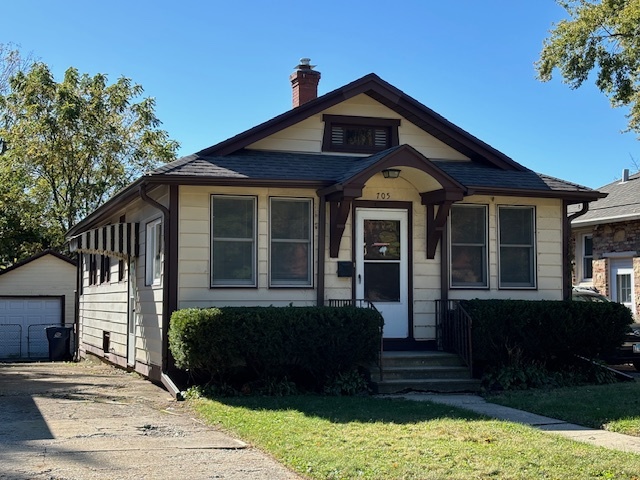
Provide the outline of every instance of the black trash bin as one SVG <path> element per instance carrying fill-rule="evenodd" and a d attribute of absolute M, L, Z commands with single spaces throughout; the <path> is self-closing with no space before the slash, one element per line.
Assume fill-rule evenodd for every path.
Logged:
<path fill-rule="evenodd" d="M 70 348 L 71 333 L 74 327 L 55 326 L 46 328 L 46 333 L 49 345 L 49 361 L 68 361 L 73 359 Z"/>

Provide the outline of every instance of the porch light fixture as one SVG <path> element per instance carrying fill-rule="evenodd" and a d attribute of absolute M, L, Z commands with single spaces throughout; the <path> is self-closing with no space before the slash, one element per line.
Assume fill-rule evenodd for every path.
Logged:
<path fill-rule="evenodd" d="M 398 178 L 401 171 L 402 170 L 396 169 L 383 169 L 382 172 L 384 178 Z"/>

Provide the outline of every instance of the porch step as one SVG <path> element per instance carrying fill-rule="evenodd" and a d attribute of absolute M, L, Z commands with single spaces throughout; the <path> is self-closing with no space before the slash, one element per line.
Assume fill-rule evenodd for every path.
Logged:
<path fill-rule="evenodd" d="M 371 380 L 374 392 L 379 393 L 397 393 L 409 390 L 452 393 L 457 392 L 474 392 L 479 390 L 480 386 L 479 380 L 473 379 L 469 370 L 458 355 L 442 352 L 418 351 L 396 351 L 392 352 L 384 352 L 382 358 L 382 381 L 380 375 L 380 369 L 378 365 L 370 367 Z"/>
<path fill-rule="evenodd" d="M 433 367 L 440 366 L 444 367 L 459 366 L 464 366 L 464 363 L 459 356 L 451 353 L 436 351 L 394 351 L 390 352 L 383 352 L 382 357 L 383 368 L 398 367 Z"/>
<path fill-rule="evenodd" d="M 383 379 L 388 380 L 419 379 L 439 379 L 443 378 L 452 379 L 468 379 L 470 375 L 468 369 L 464 366 L 411 366 L 407 367 L 401 366 L 385 366 L 383 369 Z M 380 378 L 379 368 L 373 368 L 369 371 L 374 378 Z"/>

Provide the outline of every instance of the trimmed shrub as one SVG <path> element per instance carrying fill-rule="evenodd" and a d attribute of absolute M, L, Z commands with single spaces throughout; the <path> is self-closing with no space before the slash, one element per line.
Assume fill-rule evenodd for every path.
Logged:
<path fill-rule="evenodd" d="M 461 303 L 473 320 L 473 354 L 474 364 L 483 369 L 495 370 L 507 366 L 535 365 L 545 369 L 561 369 L 563 365 L 574 365 L 576 356 L 592 359 L 602 359 L 620 346 L 624 339 L 626 329 L 632 321 L 631 311 L 623 305 L 611 302 L 532 301 L 510 300 L 470 300 Z"/>
<path fill-rule="evenodd" d="M 205 372 L 213 380 L 250 384 L 268 384 L 281 379 L 288 379 L 305 388 L 321 390 L 328 380 L 361 365 L 374 362 L 380 349 L 382 318 L 376 310 L 349 307 L 224 307 L 207 309 L 186 309 L 173 312 L 169 333 L 169 344 L 177 367 L 187 370 Z"/>

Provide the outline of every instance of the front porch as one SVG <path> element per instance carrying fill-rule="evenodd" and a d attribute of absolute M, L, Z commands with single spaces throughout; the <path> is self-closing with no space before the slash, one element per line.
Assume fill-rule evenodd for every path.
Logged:
<path fill-rule="evenodd" d="M 458 392 L 477 392 L 480 387 L 480 381 L 473 378 L 471 330 L 472 320 L 458 301 L 448 300 L 435 300 L 436 338 L 432 340 L 418 341 L 414 339 L 385 339 L 382 334 L 378 362 L 369 368 L 370 379 L 375 393 L 397 393 L 411 390 L 449 393 Z M 373 302 L 365 299 L 328 300 L 328 306 L 353 306 L 378 310 Z"/>

